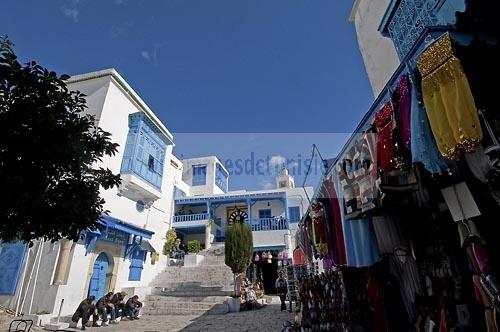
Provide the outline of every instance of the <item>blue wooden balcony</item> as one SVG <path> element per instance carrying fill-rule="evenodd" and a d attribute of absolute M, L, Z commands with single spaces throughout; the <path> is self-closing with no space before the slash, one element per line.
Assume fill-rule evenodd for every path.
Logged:
<path fill-rule="evenodd" d="M 199 214 L 177 215 L 173 217 L 173 221 L 174 223 L 179 222 L 191 222 L 208 220 L 209 218 L 209 214 L 207 213 L 201 213 Z"/>
<path fill-rule="evenodd" d="M 285 230 L 289 229 L 287 219 L 283 218 L 262 218 L 258 219 L 253 219 L 251 225 L 252 231 L 266 231 L 281 230 Z"/>

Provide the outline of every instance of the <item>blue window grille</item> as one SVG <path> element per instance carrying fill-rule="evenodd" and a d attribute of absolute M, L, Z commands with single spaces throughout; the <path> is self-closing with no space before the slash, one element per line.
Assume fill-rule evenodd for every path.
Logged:
<path fill-rule="evenodd" d="M 271 213 L 271 209 L 260 209 L 259 212 L 259 219 L 266 218 L 270 218 L 272 217 Z"/>
<path fill-rule="evenodd" d="M 161 185 L 163 173 L 163 165 L 165 157 L 166 148 L 168 141 L 164 134 L 159 130 L 153 122 L 142 113 L 134 113 L 129 116 L 129 129 L 123 158 L 121 168 L 121 174 L 128 174 L 132 173 L 138 176 L 161 191 Z"/>
<path fill-rule="evenodd" d="M 297 206 L 293 206 L 295 207 L 290 207 L 288 208 L 289 212 L 288 214 L 290 223 L 291 222 L 299 222 L 301 217 L 300 214 L 300 208 Z"/>
<path fill-rule="evenodd" d="M 138 249 L 136 249 L 132 254 L 130 260 L 131 262 L 129 270 L 129 275 L 128 280 L 131 281 L 140 281 L 141 279 L 142 272 L 143 268 L 143 264 L 145 259 L 146 252 L 142 250 Z"/>
<path fill-rule="evenodd" d="M 390 38 L 392 39 L 400 59 L 403 59 L 411 49 L 426 27 L 436 25 L 438 21 L 433 11 L 440 0 L 401 0 L 388 24 L 387 28 Z"/>
<path fill-rule="evenodd" d="M 206 174 L 207 166 L 205 165 L 195 165 L 194 167 L 193 165 L 193 170 L 192 185 L 194 186 L 198 186 L 205 185 L 206 183 Z"/>
<path fill-rule="evenodd" d="M 217 163 L 216 166 L 215 182 L 218 187 L 225 193 L 228 189 L 228 175 L 225 171 L 220 164 Z"/>

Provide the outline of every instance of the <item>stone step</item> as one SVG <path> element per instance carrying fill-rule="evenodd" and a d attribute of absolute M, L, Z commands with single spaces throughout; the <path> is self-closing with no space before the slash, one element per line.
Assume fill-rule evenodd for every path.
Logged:
<path fill-rule="evenodd" d="M 188 296 L 180 297 L 161 295 L 148 295 L 147 297 L 147 301 L 149 302 L 153 302 L 162 301 L 166 299 L 169 301 L 176 302 L 200 302 L 219 303 L 223 303 L 227 298 L 227 296 Z"/>
<path fill-rule="evenodd" d="M 167 296 L 182 297 L 198 297 L 221 296 L 226 296 L 230 295 L 233 291 L 232 287 L 227 288 L 217 287 L 210 287 L 196 288 L 196 289 L 184 287 L 178 288 L 162 288 L 154 287 L 152 291 L 151 295 Z"/>
<path fill-rule="evenodd" d="M 201 315 L 205 314 L 214 315 L 222 315 L 228 312 L 227 304 L 223 303 L 215 302 L 214 303 L 208 302 L 177 301 L 172 301 L 166 296 L 165 299 L 161 301 L 152 301 L 148 302 L 148 306 L 144 308 L 143 314 L 148 315 Z"/>

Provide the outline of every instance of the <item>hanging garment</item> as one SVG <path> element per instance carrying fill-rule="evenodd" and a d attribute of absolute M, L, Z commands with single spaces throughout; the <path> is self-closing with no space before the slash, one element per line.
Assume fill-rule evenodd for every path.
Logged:
<path fill-rule="evenodd" d="M 353 157 L 355 168 L 354 173 L 356 182 L 358 186 L 358 190 L 359 194 L 357 198 L 358 206 L 361 210 L 361 212 L 365 212 L 374 208 L 375 190 L 376 178 L 373 178 L 372 173 L 373 165 L 369 147 L 364 135 L 356 141 L 354 148 L 355 152 Z"/>
<path fill-rule="evenodd" d="M 330 247 L 333 254 L 334 262 L 338 265 L 344 265 L 347 263 L 346 258 L 346 254 L 345 245 L 342 227 L 342 220 L 339 201 L 334 185 L 333 180 L 333 176 L 332 174 L 325 180 L 325 186 L 326 194 L 329 200 L 329 210 L 330 214 L 328 217 L 330 233 Z"/>
<path fill-rule="evenodd" d="M 465 160 L 468 166 L 475 177 L 479 180 L 484 183 L 488 183 L 488 176 L 492 168 L 490 160 L 486 155 L 482 146 L 480 144 L 477 149 L 473 153 L 464 153 Z"/>
<path fill-rule="evenodd" d="M 370 266 L 379 260 L 380 256 L 371 218 L 367 217 L 363 217 L 365 218 L 350 220 L 346 222 L 345 226 L 349 228 L 352 239 L 352 241 L 354 256 L 352 261 L 348 261 L 349 265 L 360 267 Z"/>
<path fill-rule="evenodd" d="M 442 157 L 437 148 L 435 139 L 430 127 L 428 118 L 420 99 L 417 87 L 413 83 L 411 97 L 412 98 L 411 111 L 411 149 L 412 161 L 414 164 L 421 163 L 426 170 L 432 174 L 438 175 L 451 169 L 453 164 Z"/>
<path fill-rule="evenodd" d="M 417 313 L 415 303 L 416 294 L 423 294 L 420 282 L 417 265 L 414 259 L 410 254 L 402 255 L 396 252 L 395 256 L 391 257 L 391 272 L 398 280 L 400 285 L 403 285 L 400 289 L 405 308 L 411 321 L 414 321 Z"/>
<path fill-rule="evenodd" d="M 311 218 L 312 222 L 313 238 L 313 243 L 318 254 L 321 259 L 328 253 L 328 235 L 326 221 L 325 211 L 322 202 L 313 202 L 310 207 L 311 207 L 309 214 Z"/>
<path fill-rule="evenodd" d="M 397 141 L 401 143 L 406 150 L 410 150 L 411 144 L 411 97 L 409 80 L 408 75 L 402 75 L 400 78 L 396 88 L 395 95 L 395 101 L 396 105 L 395 112 L 396 125 L 398 137 Z"/>
<path fill-rule="evenodd" d="M 406 245 L 401 232 L 398 221 L 390 215 L 385 215 L 383 216 L 373 216 L 373 225 L 378 244 L 379 250 L 381 254 L 393 254 L 395 247 L 405 247 Z"/>
<path fill-rule="evenodd" d="M 368 302 L 370 311 L 372 331 L 375 332 L 387 332 L 388 330 L 387 321 L 384 304 L 384 295 L 379 283 L 375 278 L 369 275 L 366 288 Z"/>
<path fill-rule="evenodd" d="M 468 82 L 459 59 L 454 56 L 450 37 L 448 32 L 425 51 L 416 62 L 422 77 L 422 95 L 430 123 L 438 148 L 442 155 L 451 160 L 457 160 L 462 151 L 473 152 L 482 139 L 482 132 L 476 108 Z"/>
<path fill-rule="evenodd" d="M 396 169 L 395 154 L 395 150 L 393 134 L 393 111 L 392 102 L 388 100 L 382 107 L 375 116 L 374 123 L 377 130 L 377 142 L 376 146 L 377 158 L 377 166 L 382 171 L 390 171 Z"/>
<path fill-rule="evenodd" d="M 458 222 L 458 230 L 460 241 L 461 246 L 464 247 L 468 245 L 471 242 L 475 241 L 484 242 L 473 220 L 466 220 Z"/>

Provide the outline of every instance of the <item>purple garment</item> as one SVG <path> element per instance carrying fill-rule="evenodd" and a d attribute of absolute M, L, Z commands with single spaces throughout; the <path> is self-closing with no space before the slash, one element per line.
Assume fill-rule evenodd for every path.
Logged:
<path fill-rule="evenodd" d="M 411 145 L 411 94 L 409 80 L 408 75 L 402 75 L 399 80 L 396 90 L 395 102 L 396 102 L 395 114 L 398 139 L 398 141 L 402 143 L 409 152 Z"/>

